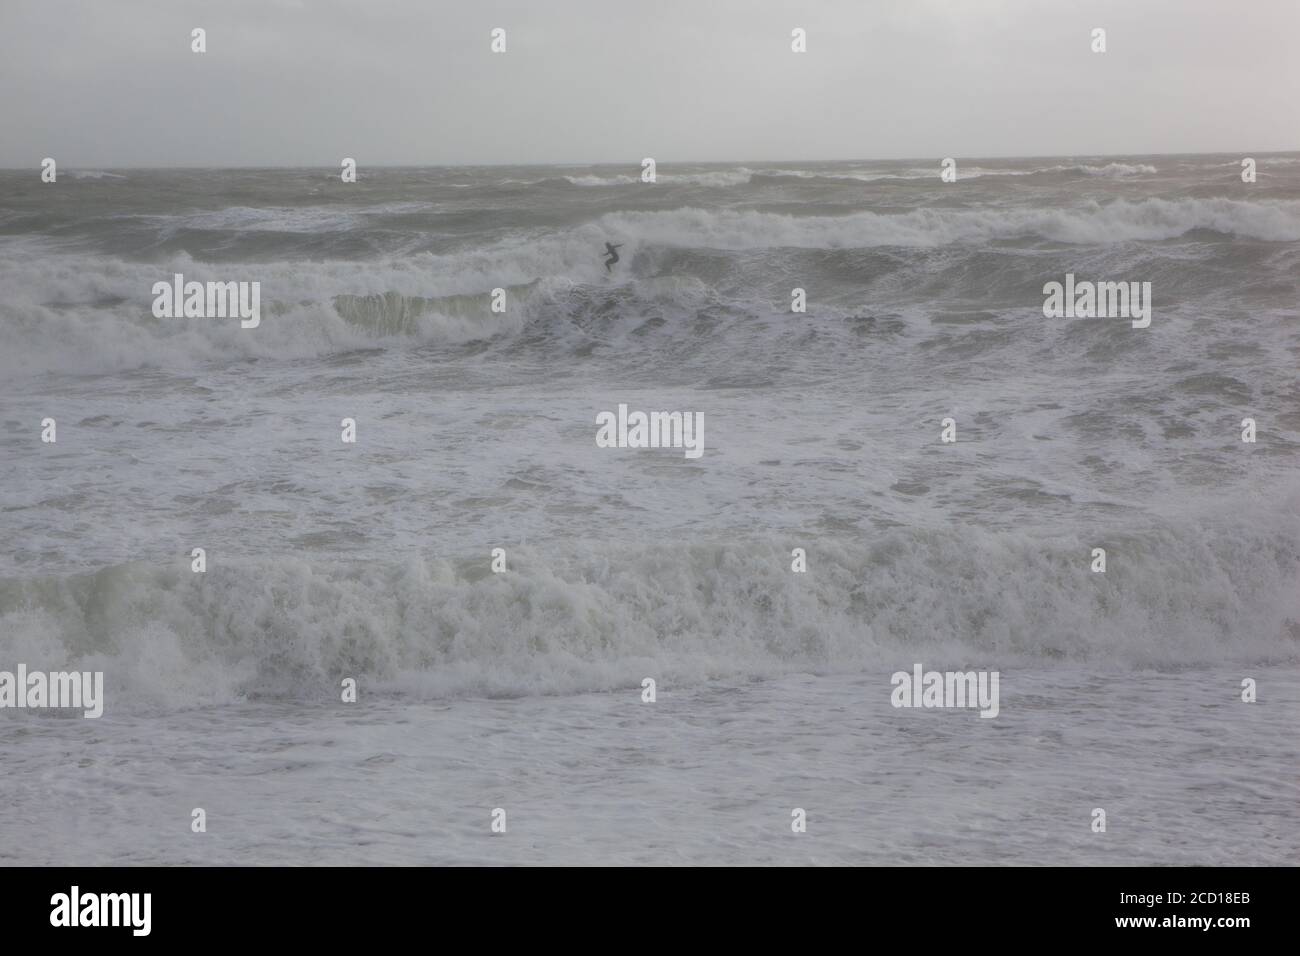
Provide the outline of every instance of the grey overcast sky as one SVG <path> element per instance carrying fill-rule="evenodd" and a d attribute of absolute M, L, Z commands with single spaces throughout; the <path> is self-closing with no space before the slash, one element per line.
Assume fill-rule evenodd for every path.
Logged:
<path fill-rule="evenodd" d="M 499 0 L 0 0 L 0 166 L 34 168 L 48 155 L 65 167 L 281 165 L 335 166 L 346 155 L 362 164 L 563 163 L 698 161 L 1260 151 L 1300 149 L 1300 0 Z M 207 53 L 190 52 L 190 30 L 207 29 Z M 490 30 L 507 30 L 507 53 L 490 53 Z M 1091 53 L 1091 30 L 1107 29 L 1107 53 Z M 807 53 L 790 52 L 794 27 L 807 30 Z"/>

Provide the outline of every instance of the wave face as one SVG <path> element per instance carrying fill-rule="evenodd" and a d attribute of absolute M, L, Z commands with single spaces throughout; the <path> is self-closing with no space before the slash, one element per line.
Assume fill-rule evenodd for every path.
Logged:
<path fill-rule="evenodd" d="M 668 293 L 685 313 L 700 313 L 719 299 L 744 293 L 765 313 L 790 293 L 783 271 L 797 265 L 800 280 L 817 286 L 838 309 L 865 281 L 895 305 L 905 304 L 890 291 L 937 283 L 952 293 L 989 265 L 1029 316 L 1041 302 L 1041 282 L 1104 261 L 1108 277 L 1158 279 L 1164 301 L 1178 301 L 1189 290 L 1214 292 L 1221 302 L 1243 294 L 1217 273 L 1206 291 L 1207 272 L 1233 266 L 1261 278 L 1268 307 L 1279 308 L 1294 288 L 1300 232 L 1300 199 L 1257 200 L 1209 198 L 1090 199 L 1067 206 L 932 208 L 811 215 L 747 208 L 608 211 L 549 231 L 510 232 L 480 243 L 439 243 L 445 248 L 308 261 L 278 258 L 277 248 L 298 243 L 354 245 L 367 217 L 429 215 L 408 210 L 356 214 L 319 208 L 257 210 L 241 207 L 184 216 L 157 228 L 150 259 L 126 259 L 101 252 L 62 251 L 47 238 L 11 236 L 0 274 L 7 295 L 0 308 L 5 373 L 112 372 L 143 366 L 180 366 L 252 358 L 315 357 L 362 348 L 456 344 L 535 332 L 538 323 L 559 327 L 581 318 L 582 301 L 603 296 L 647 307 Z M 196 281 L 260 281 L 266 321 L 255 336 L 212 320 L 156 320 L 151 313 L 153 283 L 179 274 Z M 179 247 L 183 236 L 219 236 L 222 250 L 267 246 L 266 260 L 201 261 Z M 597 253 L 606 241 L 622 242 L 627 265 L 612 282 Z M 508 289 L 512 308 L 492 311 L 492 291 Z"/>
<path fill-rule="evenodd" d="M 0 581 L 3 653 L 44 669 L 104 670 L 113 699 L 126 709 L 194 707 L 268 697 L 330 697 L 345 676 L 359 679 L 367 690 L 438 696 L 549 694 L 636 687 L 647 674 L 679 685 L 723 677 L 888 670 L 916 659 L 968 667 L 1073 662 L 1105 667 L 1155 667 L 1292 658 L 1300 641 L 1300 528 L 1292 524 L 1251 534 L 1168 528 L 1121 536 L 1113 545 L 1129 567 L 1123 578 L 1092 575 L 1077 561 L 1073 542 L 966 530 L 922 533 L 895 530 L 868 544 L 836 539 L 813 548 L 814 574 L 791 575 L 785 542 L 758 541 L 637 548 L 584 542 L 549 551 L 526 547 L 513 550 L 509 575 L 490 574 L 483 563 L 424 558 L 368 563 L 309 560 L 298 555 L 243 559 L 199 576 L 183 560 L 166 566 L 132 562 L 77 576 Z"/>
<path fill-rule="evenodd" d="M 0 172 L 0 603 L 0 665 L 103 667 L 114 700 L 164 708 L 333 692 L 344 675 L 396 694 L 559 694 L 628 686 L 651 674 L 678 681 L 905 666 L 913 660 L 1170 668 L 1201 662 L 1296 659 L 1300 420 L 1300 156 L 1258 156 L 1258 182 L 1242 183 L 1239 156 L 959 160 L 957 183 L 940 183 L 938 161 L 661 166 L 652 185 L 631 167 L 381 169 L 346 187 L 332 170 L 86 171 L 50 186 L 27 172 Z M 595 415 L 619 406 L 704 414 L 705 455 L 595 447 Z M 1136 331 L 1126 319 L 1045 318 L 1043 286 L 1065 279 L 1152 283 L 1152 326 Z M 189 281 L 259 281 L 262 320 L 154 318 L 152 285 L 180 273 Z M 487 571 L 495 547 L 507 549 L 509 572 Z M 38 424 L 58 420 L 58 443 L 40 443 Z M 339 441 L 343 418 L 359 423 L 355 447 Z M 808 573 L 790 572 L 792 549 L 808 550 Z M 1105 575 L 1088 570 L 1096 547 L 1110 555 Z M 189 571 L 192 548 L 207 550 L 208 571 Z M 604 243 L 621 243 L 619 264 L 606 271 Z M 937 440 L 947 417 L 958 425 L 955 444 Z M 793 289 L 805 290 L 807 312 L 791 311 Z M 1241 441 L 1245 418 L 1256 422 L 1257 442 Z"/>

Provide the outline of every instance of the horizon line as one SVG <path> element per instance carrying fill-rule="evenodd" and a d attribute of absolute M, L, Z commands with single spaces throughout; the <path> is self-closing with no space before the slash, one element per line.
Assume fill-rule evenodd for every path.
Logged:
<path fill-rule="evenodd" d="M 1129 158 L 1253 155 L 1270 155 L 1300 153 L 1300 148 L 1255 150 L 1248 153 L 1240 151 L 1205 150 L 1159 153 L 1146 152 L 1104 153 L 992 154 L 966 156 L 965 161 L 992 160 L 1034 160 L 1092 158 L 1106 159 Z M 395 162 L 357 163 L 358 168 L 401 169 L 475 168 L 532 167 L 538 168 L 616 166 L 640 167 L 640 161 L 563 162 L 417 163 Z M 846 157 L 823 159 L 796 158 L 695 160 L 680 159 L 656 160 L 656 167 L 668 165 L 759 165 L 793 163 L 821 163 L 830 164 L 856 162 L 935 162 L 935 158 L 927 156 L 901 156 L 897 157 Z M 239 164 L 225 165 L 181 164 L 161 166 L 143 165 L 88 164 L 78 165 L 59 163 L 65 169 L 137 170 L 255 170 L 336 169 L 335 165 L 269 164 Z M 0 166 L 0 171 L 22 171 L 42 168 L 38 161 L 31 165 Z"/>

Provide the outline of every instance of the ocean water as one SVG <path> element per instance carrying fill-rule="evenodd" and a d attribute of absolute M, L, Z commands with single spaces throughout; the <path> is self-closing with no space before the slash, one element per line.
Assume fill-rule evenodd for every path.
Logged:
<path fill-rule="evenodd" d="M 0 863 L 1288 863 L 1300 847 L 1300 155 L 1257 155 L 1258 182 L 1243 184 L 1237 155 L 960 161 L 952 185 L 928 161 L 659 166 L 657 183 L 639 182 L 639 167 L 363 168 L 355 185 L 330 170 L 61 170 L 54 185 L 29 170 L 0 173 L 0 669 L 103 671 L 104 717 L 0 709 Z M 1000 715 L 890 707 L 891 674 L 917 665 L 1001 673 Z M 261 282 L 261 325 L 243 330 L 237 318 L 154 318 L 152 286 L 179 273 L 187 280 Z M 597 447 L 596 416 L 619 407 L 702 413 L 704 452 Z M 1116 318 L 1045 318 L 1043 285 L 1077 279 L 1152 283 L 1151 327 Z M 208 810 L 208 833 L 190 833 L 191 808 Z M 340 702 L 340 681 L 358 681 L 358 703 Z M 508 810 L 507 833 L 489 831 L 494 807 Z M 605 271 L 604 243 L 621 243 L 619 264 Z M 807 810 L 808 832 L 790 832 L 794 807 Z M 1095 807 L 1107 809 L 1108 832 L 1090 832 Z M 1107 549 L 1106 573 L 1089 570 L 1095 547 Z M 341 442 L 341 419 L 356 420 L 357 442 Z M 806 289 L 807 312 L 791 313 L 793 288 Z M 1241 701 L 1242 679 L 1257 681 L 1258 702 Z M 191 571 L 191 549 L 206 549 L 206 572 Z M 491 572 L 492 549 L 505 548 L 506 573 Z M 57 421 L 57 442 L 40 441 L 44 418 Z M 956 421 L 957 442 L 939 441 L 944 418 Z M 791 572 L 794 548 L 806 550 L 807 573 Z M 641 702 L 643 678 L 656 680 L 658 700 Z M 1242 419 L 1257 421 L 1257 441 L 1241 441 Z"/>

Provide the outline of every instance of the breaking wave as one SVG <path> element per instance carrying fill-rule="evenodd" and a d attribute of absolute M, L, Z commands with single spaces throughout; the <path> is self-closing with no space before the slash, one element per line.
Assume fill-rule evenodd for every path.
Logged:
<path fill-rule="evenodd" d="M 52 371 L 89 372 L 246 358 L 302 358 L 355 349 L 415 343 L 458 343 L 518 333 L 535 320 L 562 320 L 577 288 L 624 297 L 606 303 L 627 310 L 687 291 L 705 305 L 722 288 L 733 301 L 740 287 L 754 292 L 766 269 L 750 264 L 756 251 L 772 263 L 788 260 L 791 250 L 883 250 L 890 255 L 889 269 L 903 269 L 914 251 L 954 246 L 953 270 L 997 240 L 1100 247 L 1202 234 L 1208 251 L 1220 237 L 1286 243 L 1300 241 L 1300 201 L 1214 198 L 1091 202 L 1065 208 L 924 208 L 898 213 L 864 211 L 835 216 L 724 209 L 608 212 L 580 225 L 538 234 L 517 234 L 442 254 L 427 252 L 384 259 L 205 263 L 180 254 L 157 264 L 52 250 L 47 241 L 12 248 L 0 262 L 0 369 L 15 375 Z M 156 319 L 151 315 L 152 285 L 177 273 L 198 281 L 260 281 L 263 321 L 254 334 L 222 319 Z M 233 210 L 211 221 L 265 228 L 266 211 Z M 609 277 L 599 252 L 609 240 L 625 244 L 620 275 Z M 488 309 L 494 288 L 506 289 L 511 306 L 502 314 Z M 827 257 L 825 275 L 833 275 L 834 261 Z M 861 265 L 845 264 L 850 277 Z"/>
<path fill-rule="evenodd" d="M 994 668 L 1041 660 L 1087 662 L 1103 666 L 1172 668 L 1203 662 L 1290 660 L 1300 651 L 1300 535 L 1293 519 L 1248 528 L 1237 516 L 1237 527 L 1216 532 L 1199 521 L 1109 537 L 1121 561 L 1106 575 L 1090 574 L 1076 542 L 965 527 L 948 531 L 897 529 L 865 544 L 824 538 L 811 553 L 808 574 L 789 573 L 789 541 L 681 542 L 647 546 L 575 541 L 557 550 L 512 548 L 510 574 L 491 574 L 484 558 L 449 560 L 418 556 L 382 563 L 312 562 L 297 556 L 224 559 L 205 574 L 192 574 L 185 556 L 166 566 L 136 562 L 71 576 L 0 581 L 0 659 L 46 670 L 103 669 L 114 706 L 188 707 L 247 698 L 337 694 L 340 679 L 356 676 L 367 691 L 378 688 L 436 696 L 570 693 L 636 686 L 647 673 L 681 684 L 723 677 L 862 671 L 917 660 Z"/>

